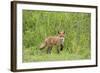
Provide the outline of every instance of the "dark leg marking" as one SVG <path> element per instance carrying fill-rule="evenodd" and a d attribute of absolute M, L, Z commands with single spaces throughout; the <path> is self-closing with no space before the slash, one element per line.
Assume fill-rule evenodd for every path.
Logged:
<path fill-rule="evenodd" d="M 48 47 L 47 50 L 47 54 L 50 54 L 52 49 L 52 47 Z"/>
<path fill-rule="evenodd" d="M 58 46 L 57 48 L 57 52 L 59 55 L 60 51 L 60 46 Z"/>
<path fill-rule="evenodd" d="M 62 51 L 64 46 L 62 43 L 60 46 L 60 51 Z"/>

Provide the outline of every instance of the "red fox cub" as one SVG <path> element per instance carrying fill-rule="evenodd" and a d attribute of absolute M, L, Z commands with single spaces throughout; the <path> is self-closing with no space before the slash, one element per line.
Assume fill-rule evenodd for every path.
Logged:
<path fill-rule="evenodd" d="M 63 32 L 58 32 L 58 36 L 51 36 L 47 37 L 41 45 L 40 47 L 41 51 L 43 48 L 47 48 L 47 53 L 51 53 L 51 51 L 53 47 L 53 46 L 57 46 L 57 53 L 61 53 L 59 52 L 62 51 L 64 46 L 64 34 L 66 34 L 62 31 Z"/>

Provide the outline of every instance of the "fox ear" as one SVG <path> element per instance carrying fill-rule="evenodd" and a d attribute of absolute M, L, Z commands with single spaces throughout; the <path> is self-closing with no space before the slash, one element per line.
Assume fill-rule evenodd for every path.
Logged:
<path fill-rule="evenodd" d="M 58 33 L 59 35 L 59 30 Z"/>
<path fill-rule="evenodd" d="M 64 33 L 65 35 L 65 30 Z"/>

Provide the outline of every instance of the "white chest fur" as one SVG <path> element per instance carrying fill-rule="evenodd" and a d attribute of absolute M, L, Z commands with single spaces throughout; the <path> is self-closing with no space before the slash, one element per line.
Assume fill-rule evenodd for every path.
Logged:
<path fill-rule="evenodd" d="M 64 42 L 64 37 L 60 37 L 60 41 L 62 45 Z"/>

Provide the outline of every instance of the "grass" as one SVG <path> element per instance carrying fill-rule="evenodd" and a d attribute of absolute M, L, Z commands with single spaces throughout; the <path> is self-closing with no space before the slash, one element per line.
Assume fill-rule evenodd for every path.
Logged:
<path fill-rule="evenodd" d="M 91 43 L 90 30 L 91 24 L 90 26 L 91 19 L 91 15 L 88 13 L 66 12 L 59 12 L 41 11 L 23 10 L 23 62 L 30 62 L 47 61 L 70 60 L 77 60 L 90 59 L 91 57 L 91 52 L 90 54 L 91 49 L 90 45 Z M 57 54 L 56 49 L 54 46 L 51 54 L 47 54 L 46 51 L 47 50 L 46 48 L 41 51 L 39 49 L 40 44 L 44 42 L 43 41 L 46 37 L 50 36 L 54 36 L 58 34 L 56 32 L 64 30 L 65 32 L 64 50 L 59 53 L 61 54 Z"/>
<path fill-rule="evenodd" d="M 64 51 L 60 52 L 60 54 L 58 54 L 54 52 L 50 53 L 52 54 L 41 53 L 36 51 L 34 52 L 29 50 L 25 50 L 24 54 L 25 53 L 23 60 L 24 58 L 24 62 L 33 62 L 46 61 L 55 61 L 68 60 L 77 60 L 90 59 L 90 55 L 89 57 L 88 53 L 85 53 L 87 51 L 80 51 L 84 53 L 79 53 L 80 54 L 75 53 L 71 53 Z M 28 47 L 28 49 L 29 49 L 29 48 Z"/>

